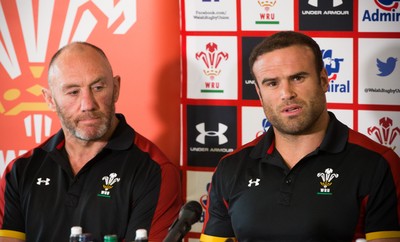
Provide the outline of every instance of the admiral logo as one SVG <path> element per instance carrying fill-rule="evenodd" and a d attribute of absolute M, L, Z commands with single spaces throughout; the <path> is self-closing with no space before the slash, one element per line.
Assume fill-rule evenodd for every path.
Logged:
<path fill-rule="evenodd" d="M 394 150 L 397 148 L 393 145 L 396 138 L 396 137 L 400 137 L 400 128 L 398 127 L 393 127 L 393 121 L 391 118 L 387 117 L 382 117 L 379 121 L 379 126 L 372 126 L 367 129 L 367 131 L 368 135 L 373 136 L 378 140 L 380 144 L 390 147 Z"/>
<path fill-rule="evenodd" d="M 399 22 L 400 20 L 400 13 L 399 4 L 400 0 L 374 0 L 375 3 L 378 8 L 372 11 L 368 10 L 365 10 L 363 14 L 362 21 L 365 22 Z"/>
<path fill-rule="evenodd" d="M 275 5 L 277 1 L 275 0 L 266 0 L 262 1 L 258 0 L 258 3 L 260 7 L 264 10 L 263 12 L 259 13 L 259 20 L 254 23 L 256 24 L 271 25 L 271 24 L 275 25 L 279 24 L 279 22 L 276 18 L 274 10 Z"/>
<path fill-rule="evenodd" d="M 203 73 L 208 77 L 209 81 L 205 81 L 204 85 L 204 89 L 200 89 L 202 93 L 223 93 L 223 91 L 220 87 L 220 82 L 215 79 L 221 72 L 220 66 L 221 62 L 228 60 L 229 56 L 228 52 L 218 51 L 218 45 L 212 42 L 206 43 L 206 51 L 197 52 L 195 56 L 196 60 L 202 61 L 204 65 Z"/>
<path fill-rule="evenodd" d="M 322 56 L 324 64 L 325 69 L 326 68 L 328 76 L 329 81 L 328 92 L 335 93 L 350 93 L 350 81 L 348 80 L 344 83 L 337 83 L 337 78 L 338 74 L 340 71 L 340 64 L 345 60 L 342 58 L 334 58 L 332 54 L 333 51 L 330 49 L 326 50 L 322 50 Z"/>

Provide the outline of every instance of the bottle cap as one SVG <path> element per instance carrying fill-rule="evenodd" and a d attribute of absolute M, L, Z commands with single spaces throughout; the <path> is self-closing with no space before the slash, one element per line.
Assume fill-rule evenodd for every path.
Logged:
<path fill-rule="evenodd" d="M 147 239 L 147 230 L 145 229 L 137 229 L 136 232 L 136 239 L 143 239 L 143 238 Z"/>
<path fill-rule="evenodd" d="M 108 234 L 110 235 L 104 235 L 104 242 L 114 242 L 118 241 L 118 239 L 117 235 L 113 234 Z"/>
<path fill-rule="evenodd" d="M 71 234 L 75 235 L 80 234 L 82 234 L 82 227 L 78 226 L 75 226 L 71 227 Z"/>

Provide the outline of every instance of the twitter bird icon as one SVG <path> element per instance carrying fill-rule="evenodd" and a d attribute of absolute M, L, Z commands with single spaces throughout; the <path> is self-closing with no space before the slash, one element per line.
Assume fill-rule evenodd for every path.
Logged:
<path fill-rule="evenodd" d="M 385 61 L 387 62 L 384 62 L 377 58 L 377 66 L 380 73 L 376 75 L 381 76 L 387 76 L 391 74 L 394 70 L 396 66 L 397 58 L 391 57 L 390 57 Z"/>

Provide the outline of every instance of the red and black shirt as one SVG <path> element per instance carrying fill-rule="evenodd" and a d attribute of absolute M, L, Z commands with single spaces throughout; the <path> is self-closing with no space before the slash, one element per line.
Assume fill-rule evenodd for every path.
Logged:
<path fill-rule="evenodd" d="M 181 188 L 179 168 L 169 161 L 154 144 L 136 132 L 126 123 L 125 118 L 120 114 L 116 114 L 120 121 L 108 144 L 74 176 L 64 149 L 64 136 L 61 130 L 47 141 L 40 146 L 13 161 L 8 167 L 4 174 L 1 182 L 0 213 L 0 235 L 5 236 L 25 239 L 29 241 L 68 241 L 71 226 L 81 225 L 83 230 L 92 234 L 97 241 L 102 241 L 103 236 L 107 234 L 117 234 L 120 240 L 133 241 L 136 229 L 143 228 L 148 230 L 149 240 L 160 241 L 165 237 L 170 226 L 176 218 L 182 205 Z"/>
<path fill-rule="evenodd" d="M 281 156 L 274 146 L 274 135 L 272 127 L 262 136 L 224 157 L 216 168 L 209 191 L 208 204 L 204 226 L 200 241 L 226 241 L 227 237 L 243 241 L 350 241 L 357 238 L 387 238 L 400 237 L 399 217 L 400 209 L 400 159 L 392 149 L 378 144 L 365 136 L 350 129 L 339 121 L 330 112 L 330 122 L 324 139 L 320 146 L 301 160 L 291 169 L 286 166 Z"/>

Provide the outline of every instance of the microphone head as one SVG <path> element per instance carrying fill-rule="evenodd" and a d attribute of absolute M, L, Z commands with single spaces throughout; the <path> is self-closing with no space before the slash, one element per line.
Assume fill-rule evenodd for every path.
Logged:
<path fill-rule="evenodd" d="M 187 221 L 191 225 L 199 221 L 203 210 L 199 202 L 195 201 L 189 201 L 182 207 L 179 214 L 179 218 Z"/>

